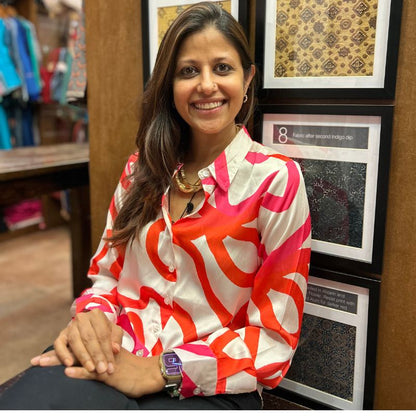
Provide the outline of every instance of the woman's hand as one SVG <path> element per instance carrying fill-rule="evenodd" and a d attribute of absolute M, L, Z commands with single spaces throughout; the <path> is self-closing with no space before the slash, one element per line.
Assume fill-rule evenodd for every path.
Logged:
<path fill-rule="evenodd" d="M 164 378 L 161 375 L 158 356 L 152 357 L 139 357 L 122 348 L 120 352 L 115 357 L 114 373 L 110 374 L 108 372 L 100 373 L 96 371 L 89 372 L 85 367 L 69 367 L 65 369 L 65 373 L 68 377 L 82 379 L 98 380 L 118 390 L 128 396 L 136 398 L 144 395 L 158 392 L 162 390 L 165 384 Z"/>
<path fill-rule="evenodd" d="M 110 322 L 103 312 L 98 309 L 87 312 L 77 314 L 71 322 L 59 335 L 54 343 L 54 351 L 35 357 L 31 360 L 32 365 L 48 366 L 62 364 L 68 367 L 76 365 L 81 365 L 90 372 L 96 371 L 99 375 L 106 372 L 110 374 L 114 372 L 114 355 L 120 351 L 123 332 L 120 327 Z"/>

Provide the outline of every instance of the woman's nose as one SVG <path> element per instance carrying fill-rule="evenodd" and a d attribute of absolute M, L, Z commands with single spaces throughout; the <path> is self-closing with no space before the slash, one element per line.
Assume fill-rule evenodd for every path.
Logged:
<path fill-rule="evenodd" d="M 217 87 L 213 74 L 206 72 L 208 73 L 202 73 L 200 77 L 200 82 L 198 86 L 199 93 L 200 92 L 206 94 L 210 94 L 215 91 L 216 91 Z"/>

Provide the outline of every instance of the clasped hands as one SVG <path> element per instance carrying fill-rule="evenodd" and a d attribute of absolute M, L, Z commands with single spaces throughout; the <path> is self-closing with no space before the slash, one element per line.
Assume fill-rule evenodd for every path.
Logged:
<path fill-rule="evenodd" d="M 115 388 L 130 397 L 139 397 L 143 395 L 157 392 L 163 389 L 165 382 L 161 375 L 157 356 L 153 357 L 138 357 L 121 347 L 123 332 L 121 328 L 109 321 L 103 312 L 98 309 L 83 313 L 78 313 L 67 327 L 61 331 L 55 341 L 53 350 L 32 358 L 31 363 L 34 366 L 48 367 L 46 366 L 65 365 L 65 375 L 72 378 L 97 380 Z"/>

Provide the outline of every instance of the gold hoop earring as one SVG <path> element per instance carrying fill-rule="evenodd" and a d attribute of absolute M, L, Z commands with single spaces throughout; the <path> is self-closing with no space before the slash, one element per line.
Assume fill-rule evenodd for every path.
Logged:
<path fill-rule="evenodd" d="M 248 100 L 248 96 L 246 93 L 243 98 L 243 103 L 246 103 Z"/>

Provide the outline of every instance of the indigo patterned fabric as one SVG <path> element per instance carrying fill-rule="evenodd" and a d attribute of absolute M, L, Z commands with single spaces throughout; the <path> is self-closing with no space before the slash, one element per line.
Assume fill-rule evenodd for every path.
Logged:
<path fill-rule="evenodd" d="M 353 401 L 354 373 L 356 334 L 356 327 L 305 313 L 300 343 L 291 367 L 288 372 L 286 378 L 349 401 Z"/>

